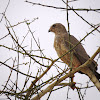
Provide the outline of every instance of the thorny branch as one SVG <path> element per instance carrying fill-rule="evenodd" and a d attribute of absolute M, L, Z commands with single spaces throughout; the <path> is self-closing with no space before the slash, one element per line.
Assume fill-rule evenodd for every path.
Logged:
<path fill-rule="evenodd" d="M 35 77 L 28 75 L 22 72 L 11 67 L 3 62 L 0 61 L 0 64 L 4 65 L 10 69 L 11 69 L 23 75 L 33 78 L 35 78 Z"/>
<path fill-rule="evenodd" d="M 38 100 L 39 99 L 48 92 L 55 86 L 57 85 L 68 77 L 70 76 L 70 71 L 69 73 L 62 77 L 58 80 L 57 80 L 46 88 L 45 90 L 42 90 L 42 92 L 38 92 L 40 93 L 31 100 Z M 87 65 L 91 63 L 94 58 L 95 58 L 98 53 L 100 53 L 100 46 L 98 49 L 90 59 L 83 64 L 77 68 L 75 70 L 71 71 L 71 75 L 72 75 L 80 70 L 81 70 L 81 68 L 87 67 Z"/>
<path fill-rule="evenodd" d="M 65 10 L 67 9 L 63 7 L 61 7 L 51 6 L 42 4 L 40 3 L 36 3 L 25 0 L 27 1 L 24 1 L 33 5 L 39 5 L 40 6 L 52 8 L 58 9 L 62 10 L 60 9 Z M 70 10 L 81 11 L 88 11 L 86 12 L 91 11 L 100 11 L 100 9 L 95 9 L 89 8 L 91 9 L 80 8 L 74 9 L 76 8 L 69 8 L 66 10 L 72 11 Z"/>
<path fill-rule="evenodd" d="M 85 19 L 75 11 L 78 11 L 76 10 L 81 11 L 78 9 L 74 9 L 68 5 L 68 4 L 64 2 L 69 8 L 70 9 L 67 8 L 57 7 L 45 5 L 39 3 L 35 3 L 27 1 L 24 1 L 30 3 L 34 5 L 38 5 L 42 6 L 47 7 L 58 9 L 66 9 L 64 10 L 68 9 L 66 10 L 71 10 L 79 17 L 85 22 L 93 28 L 96 28 L 94 26 Z M 97 11 L 99 10 L 100 12 L 100 9 L 96 9 L 98 10 L 94 9 L 90 10 L 92 9 L 80 9 L 83 11 L 94 11 L 92 10 Z M 98 29 L 97 30 L 100 34 L 100 31 Z"/>

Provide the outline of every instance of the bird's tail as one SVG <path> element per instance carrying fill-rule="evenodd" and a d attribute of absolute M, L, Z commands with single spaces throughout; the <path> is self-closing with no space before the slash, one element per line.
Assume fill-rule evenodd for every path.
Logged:
<path fill-rule="evenodd" d="M 96 77 L 99 81 L 100 83 L 100 74 L 99 73 L 95 71 L 94 73 Z"/>
<path fill-rule="evenodd" d="M 94 74 L 94 72 L 90 70 L 88 74 L 88 75 L 90 79 L 94 84 L 99 91 L 100 93 L 100 83 L 99 78 L 100 80 L 100 74 L 96 72 Z"/>
<path fill-rule="evenodd" d="M 100 83 L 99 78 L 100 80 L 100 74 L 96 72 L 94 73 L 91 69 L 88 68 L 80 70 L 87 75 L 88 75 L 88 76 L 90 79 L 94 84 L 99 91 L 100 93 Z"/>

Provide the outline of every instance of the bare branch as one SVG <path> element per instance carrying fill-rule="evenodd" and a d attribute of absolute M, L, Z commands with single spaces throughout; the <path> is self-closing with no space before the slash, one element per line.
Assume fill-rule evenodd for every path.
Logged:
<path fill-rule="evenodd" d="M 45 7 L 54 8 L 55 9 L 66 10 L 66 8 L 62 7 L 59 7 L 46 5 L 39 3 L 34 3 L 26 0 L 25 2 L 29 3 L 33 5 L 37 5 Z M 81 11 L 88 11 L 86 12 L 91 11 L 100 11 L 100 9 L 90 9 L 92 8 L 88 9 L 82 8 L 76 8 L 78 9 L 72 8 L 71 7 L 67 9 L 70 10 Z"/>
<path fill-rule="evenodd" d="M 48 92 L 52 90 L 53 87 L 57 85 L 64 80 L 70 76 L 70 73 L 71 75 L 72 75 L 80 70 L 85 67 L 87 67 L 87 65 L 91 63 L 94 58 L 95 58 L 98 53 L 100 53 L 100 46 L 98 49 L 93 55 L 90 59 L 80 66 L 72 71 L 71 72 L 71 74 L 69 71 L 69 73 L 62 77 L 61 78 L 50 85 L 44 90 L 41 91 L 43 92 L 38 92 L 40 93 L 31 100 L 37 100 L 41 98 L 43 96 Z M 100 92 L 100 87 L 99 90 Z"/>
<path fill-rule="evenodd" d="M 34 77 L 21 72 L 20 71 L 13 68 L 3 62 L 0 61 L 0 63 L 13 70 L 23 75 L 33 78 L 36 78 Z"/>

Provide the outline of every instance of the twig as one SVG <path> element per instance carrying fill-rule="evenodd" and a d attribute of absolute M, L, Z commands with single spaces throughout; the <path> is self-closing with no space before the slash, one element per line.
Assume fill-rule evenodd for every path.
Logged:
<path fill-rule="evenodd" d="M 12 48 L 8 47 L 4 45 L 0 45 L 0 47 L 4 47 L 5 48 L 13 51 L 18 52 L 23 55 L 25 55 L 27 54 L 21 51 L 16 50 Z M 51 61 L 53 60 L 49 58 L 36 55 L 30 54 L 33 58 L 34 57 L 45 59 Z"/>
<path fill-rule="evenodd" d="M 85 8 L 79 9 L 75 9 L 71 8 L 66 2 L 66 5 L 70 8 L 68 9 L 67 10 L 70 10 L 74 11 L 74 13 L 87 23 L 89 25 L 94 28 L 96 28 L 86 20 L 80 15 L 75 11 L 100 11 L 100 9 L 83 9 Z M 39 5 L 44 7 L 48 7 L 58 9 L 65 9 L 66 11 L 66 9 L 67 8 L 59 7 L 52 6 L 46 5 L 42 5 L 44 4 L 30 2 L 26 0 L 25 2 L 30 3 L 34 5 Z M 100 31 L 98 29 L 97 30 L 100 34 Z"/>
<path fill-rule="evenodd" d="M 10 0 L 9 0 L 4 12 L 3 13 L 2 17 L 0 21 L 1 22 L 4 16 L 3 15 L 5 14 L 10 3 Z"/>
<path fill-rule="evenodd" d="M 8 36 L 10 34 L 5 35 L 4 37 L 0 38 L 0 40 L 1 40 Z"/>
<path fill-rule="evenodd" d="M 46 5 L 39 3 L 34 3 L 26 0 L 25 2 L 29 3 L 33 5 L 37 5 L 45 7 L 53 8 L 56 9 L 65 10 L 67 9 L 63 7 L 59 7 Z M 83 11 L 88 11 L 86 12 L 91 11 L 100 11 L 100 9 L 93 9 L 89 8 L 91 9 L 79 8 L 76 9 L 72 8 L 68 8 L 68 10 Z"/>
<path fill-rule="evenodd" d="M 21 74 L 32 78 L 37 78 L 32 76 L 31 76 L 24 73 L 11 67 L 3 62 L 0 61 L 0 63 L 13 70 Z"/>
<path fill-rule="evenodd" d="M 47 68 L 43 73 L 32 82 L 28 90 L 32 90 L 31 89 L 35 84 L 35 83 L 43 77 L 49 70 L 56 61 L 55 59 L 54 61 L 52 61 L 51 65 L 48 67 Z M 27 100 L 32 91 L 28 91 L 28 93 L 26 95 L 25 100 Z"/>

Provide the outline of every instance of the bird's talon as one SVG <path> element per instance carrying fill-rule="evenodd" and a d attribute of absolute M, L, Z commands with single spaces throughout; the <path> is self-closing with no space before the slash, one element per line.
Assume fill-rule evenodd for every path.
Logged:
<path fill-rule="evenodd" d="M 76 85 L 76 82 L 72 82 L 71 88 L 74 90 L 76 88 L 75 83 Z"/>

